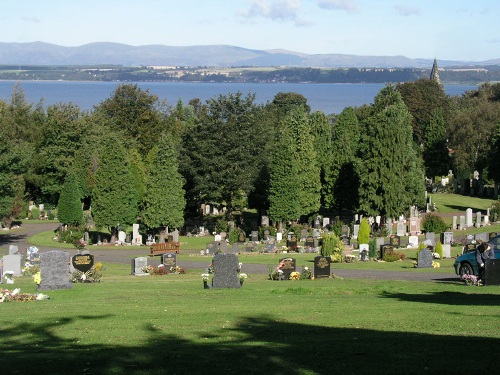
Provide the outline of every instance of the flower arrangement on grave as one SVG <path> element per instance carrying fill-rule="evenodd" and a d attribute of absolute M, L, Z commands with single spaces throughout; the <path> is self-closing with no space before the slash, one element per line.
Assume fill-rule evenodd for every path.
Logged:
<path fill-rule="evenodd" d="M 147 265 L 142 267 L 141 266 L 141 270 L 144 274 L 145 273 L 153 274 L 154 270 L 154 267 L 151 265 Z"/>
<path fill-rule="evenodd" d="M 468 274 L 464 274 L 466 275 L 462 275 L 461 278 L 467 286 L 481 286 L 482 284 L 481 280 L 476 276 L 474 275 Z"/>
<path fill-rule="evenodd" d="M 247 277 L 247 274 L 243 273 L 239 273 L 238 277 L 239 277 L 240 286 L 241 284 L 242 286 L 244 281 Z"/>
<path fill-rule="evenodd" d="M 202 280 L 204 282 L 208 282 L 209 278 L 209 274 L 205 273 L 206 274 L 201 274 Z"/>
<path fill-rule="evenodd" d="M 273 270 L 270 269 L 269 275 L 269 279 L 272 280 L 283 280 L 283 270 L 281 269 L 284 265 L 284 263 L 283 261 Z"/>
<path fill-rule="evenodd" d="M 76 270 L 70 275 L 71 282 L 76 283 L 91 283 L 100 282 L 100 281 L 102 277 L 102 273 L 97 270 L 95 266 L 91 266 L 93 267 L 89 270 L 85 272 L 79 271 L 80 270 Z"/>
<path fill-rule="evenodd" d="M 39 300 L 49 299 L 49 296 L 39 293 L 37 294 L 21 293 L 19 288 L 10 291 L 7 289 L 0 289 L 0 303 L 5 302 L 15 302 L 19 301 L 19 302 Z"/>
<path fill-rule="evenodd" d="M 436 261 L 432 261 L 432 267 L 435 268 L 440 268 L 440 263 Z"/>
<path fill-rule="evenodd" d="M 38 265 L 32 265 L 31 263 L 27 262 L 26 261 L 25 265 L 22 270 L 23 275 L 30 276 L 31 276 L 39 272 L 40 270 L 40 266 Z"/>
<path fill-rule="evenodd" d="M 37 285 L 38 287 L 41 283 L 41 272 L 39 271 L 33 275 L 33 280 Z"/>
<path fill-rule="evenodd" d="M 290 280 L 300 280 L 301 276 L 300 272 L 296 271 L 290 273 Z"/>
<path fill-rule="evenodd" d="M 14 284 L 14 272 L 12 271 L 7 271 L 4 273 L 4 277 L 5 279 L 7 284 Z"/>
<path fill-rule="evenodd" d="M 300 279 L 311 279 L 313 278 L 312 273 L 309 269 L 308 267 L 304 267 L 300 275 Z"/>

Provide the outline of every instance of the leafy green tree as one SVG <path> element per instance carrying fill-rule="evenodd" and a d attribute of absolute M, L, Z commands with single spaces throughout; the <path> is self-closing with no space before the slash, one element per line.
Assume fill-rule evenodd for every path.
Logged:
<path fill-rule="evenodd" d="M 200 203 L 200 200 L 226 206 L 228 216 L 231 217 L 235 208 L 235 203 L 246 197 L 253 189 L 262 164 L 263 155 L 257 151 L 265 141 L 269 131 L 262 126 L 259 114 L 260 108 L 254 104 L 255 95 L 250 94 L 245 97 L 239 92 L 207 100 L 200 110 L 193 129 L 183 135 L 183 147 L 181 167 L 183 175 L 187 182 L 187 192 L 191 201 Z"/>
<path fill-rule="evenodd" d="M 400 96 L 393 86 L 387 86 L 376 96 L 371 115 L 367 120 L 364 128 L 357 168 L 360 179 L 360 210 L 369 215 L 379 215 L 387 217 L 396 217 L 400 215 L 411 205 L 422 202 L 424 192 L 423 179 L 423 172 L 419 167 L 418 159 L 413 146 L 411 123 L 411 116 Z M 421 176 L 420 180 L 415 176 Z"/>
<path fill-rule="evenodd" d="M 368 244 L 371 230 L 370 225 L 367 219 L 366 218 L 362 218 L 360 224 L 360 226 L 358 234 L 358 243 L 361 244 Z"/>
<path fill-rule="evenodd" d="M 185 194 L 183 187 L 183 179 L 178 170 L 178 163 L 171 139 L 165 136 L 155 148 L 151 152 L 150 158 L 152 162 L 149 170 L 144 197 L 144 207 L 142 214 L 144 224 L 153 229 L 159 229 L 160 233 L 160 242 L 164 242 L 165 233 L 168 232 L 168 227 L 178 228 L 184 224 Z"/>
<path fill-rule="evenodd" d="M 83 209 L 81 199 L 82 198 L 80 188 L 74 173 L 68 173 L 60 194 L 58 204 L 58 218 L 61 223 L 76 227 L 82 224 L 83 220 Z"/>
<path fill-rule="evenodd" d="M 131 225 L 137 217 L 138 209 L 137 195 L 133 192 L 133 176 L 130 169 L 130 163 L 124 146 L 119 138 L 115 136 L 111 136 L 103 147 L 98 157 L 95 175 L 95 185 L 92 195 L 92 213 L 96 226 L 101 228 L 104 227 L 108 228 L 112 235 L 111 242 L 116 241 L 116 227 L 122 225 Z"/>

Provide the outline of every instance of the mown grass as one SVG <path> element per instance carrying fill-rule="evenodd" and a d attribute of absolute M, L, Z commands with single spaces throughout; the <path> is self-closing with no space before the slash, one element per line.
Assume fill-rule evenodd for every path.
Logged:
<path fill-rule="evenodd" d="M 469 208 L 472 208 L 474 212 L 481 211 L 484 215 L 487 209 L 491 207 L 495 200 L 475 197 L 466 196 L 458 194 L 432 194 L 431 196 L 432 202 L 437 206 L 438 212 L 442 213 L 461 212 L 465 215 L 465 211 Z"/>
<path fill-rule="evenodd" d="M 129 276 L 130 270 L 126 265 L 105 264 L 103 282 L 96 284 L 74 284 L 72 289 L 44 292 L 52 298 L 45 301 L 0 304 L 0 349 L 2 353 L 2 368 L 13 369 L 16 374 L 30 374 L 34 371 L 46 374 L 255 374 L 325 374 L 340 373 L 373 374 L 449 374 L 494 373 L 500 358 L 493 353 L 478 361 L 468 355 L 475 348 L 489 348 L 488 352 L 500 344 L 499 316 L 500 292 L 498 287 L 468 287 L 458 282 L 435 283 L 431 282 L 331 279 L 288 281 L 268 281 L 265 275 L 250 275 L 241 289 L 203 289 L 199 272 L 193 270 L 184 275 L 149 276 L 141 277 Z M 16 286 L 24 292 L 36 292 L 30 277 L 16 278 Z"/>

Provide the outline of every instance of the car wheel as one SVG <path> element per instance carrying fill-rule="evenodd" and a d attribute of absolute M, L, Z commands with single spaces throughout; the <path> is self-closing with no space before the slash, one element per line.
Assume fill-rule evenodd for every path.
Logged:
<path fill-rule="evenodd" d="M 460 276 L 467 275 L 473 275 L 473 270 L 470 264 L 466 263 L 462 263 L 464 264 L 461 264 L 459 270 L 459 274 Z"/>

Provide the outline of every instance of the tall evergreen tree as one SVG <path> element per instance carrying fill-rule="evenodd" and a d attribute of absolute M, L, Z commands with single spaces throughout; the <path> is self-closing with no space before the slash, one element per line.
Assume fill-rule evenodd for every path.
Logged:
<path fill-rule="evenodd" d="M 172 140 L 168 137 L 164 136 L 159 145 L 152 150 L 150 156 L 151 164 L 148 175 L 146 186 L 146 191 L 143 198 L 144 206 L 142 213 L 143 221 L 149 228 L 158 229 L 160 232 L 160 242 L 164 242 L 165 233 L 168 232 L 168 227 L 178 228 L 184 224 L 184 210 L 186 205 L 185 194 L 183 187 L 183 179 L 178 170 L 178 164 L 175 151 L 172 144 Z"/>
<path fill-rule="evenodd" d="M 116 238 L 116 227 L 131 225 L 137 217 L 138 211 L 138 207 L 137 196 L 133 190 L 133 176 L 130 169 L 130 163 L 127 156 L 127 152 L 118 137 L 113 136 L 107 140 L 99 156 L 97 163 L 95 177 L 95 185 L 92 196 L 92 214 L 97 227 L 107 227 L 112 234 L 112 243 Z"/>
<path fill-rule="evenodd" d="M 360 178 L 360 210 L 369 215 L 381 215 L 387 217 L 396 217 L 402 214 L 410 205 L 421 202 L 424 195 L 423 174 L 419 167 L 416 153 L 413 147 L 411 117 L 400 95 L 393 86 L 387 86 L 376 96 L 371 115 L 368 119 L 364 131 L 360 152 L 360 157 L 357 164 Z M 415 176 L 421 175 L 420 180 Z"/>
<path fill-rule="evenodd" d="M 58 218 L 61 223 L 76 227 L 83 223 L 83 209 L 81 199 L 82 198 L 81 191 L 74 173 L 68 173 L 63 186 L 62 186 L 58 204 Z"/>

